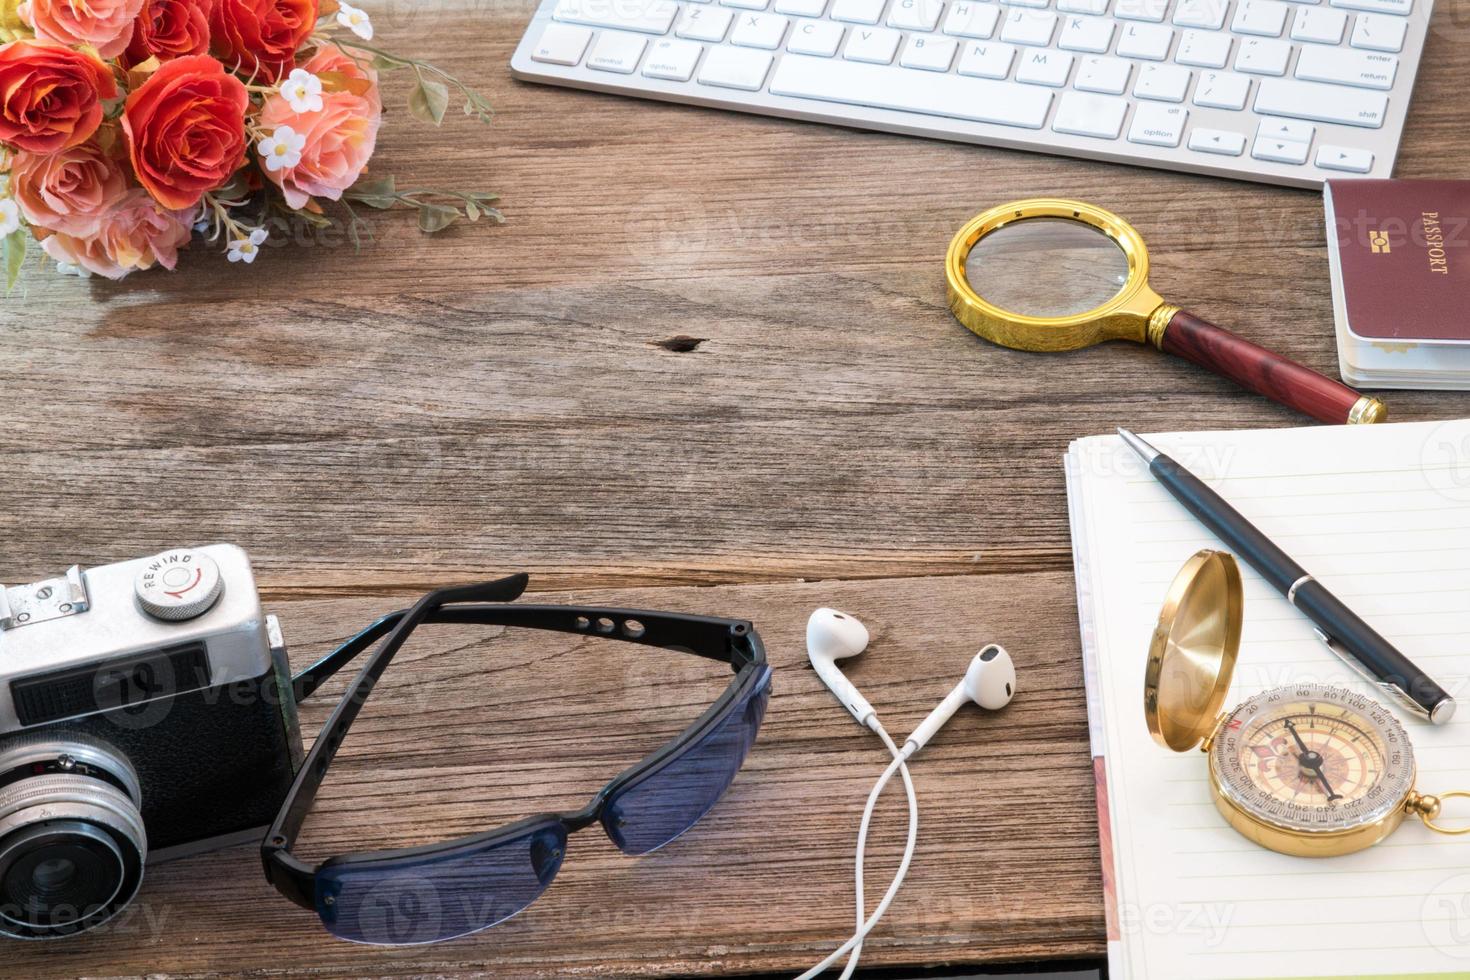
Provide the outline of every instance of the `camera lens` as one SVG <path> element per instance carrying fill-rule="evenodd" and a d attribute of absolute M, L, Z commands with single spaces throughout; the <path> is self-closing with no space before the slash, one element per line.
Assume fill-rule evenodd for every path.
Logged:
<path fill-rule="evenodd" d="M 139 796 L 136 776 L 127 762 L 100 744 L 68 740 L 64 743 L 52 740 L 13 744 L 0 752 L 0 934 L 21 938 L 51 938 L 75 934 L 107 921 L 130 901 L 141 883 L 147 841 L 137 804 Z"/>

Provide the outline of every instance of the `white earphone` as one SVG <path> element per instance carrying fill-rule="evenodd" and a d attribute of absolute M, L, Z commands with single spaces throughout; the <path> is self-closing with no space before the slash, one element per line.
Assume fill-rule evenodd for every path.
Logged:
<path fill-rule="evenodd" d="M 846 677 L 836 662 L 861 654 L 871 638 L 864 624 L 848 614 L 826 607 L 814 611 L 807 624 L 807 654 L 817 675 L 859 723 L 878 734 L 894 759 L 872 789 L 865 810 L 858 839 L 855 880 L 857 904 L 857 932 L 841 947 L 796 980 L 812 980 L 844 955 L 851 955 L 840 980 L 847 980 L 856 968 L 865 937 L 883 916 L 903 882 L 916 847 L 918 816 L 916 796 L 906 763 L 908 758 L 923 748 L 966 702 L 972 701 L 986 710 L 998 710 L 1010 703 L 1016 689 L 1016 671 L 1009 654 L 999 644 L 986 645 L 970 662 L 964 678 L 921 723 L 900 750 L 884 730 L 872 706 Z M 864 919 L 863 863 L 868 830 L 878 797 L 896 771 L 902 774 L 909 801 L 909 830 L 904 854 L 889 888 L 871 916 Z"/>
<path fill-rule="evenodd" d="M 1009 654 L 1000 645 L 990 644 L 980 651 L 972 660 L 963 679 L 913 732 L 906 745 L 912 745 L 914 753 L 923 748 L 966 702 L 972 702 L 987 710 L 999 710 L 1009 704 L 1014 695 L 1016 683 L 1016 672 Z"/>
<path fill-rule="evenodd" d="M 869 717 L 875 714 L 873 707 L 844 675 L 836 662 L 862 653 L 866 648 L 870 638 L 869 632 L 860 621 L 835 609 L 823 607 L 812 613 L 807 623 L 806 638 L 808 657 L 818 677 L 860 724 L 867 726 Z"/>

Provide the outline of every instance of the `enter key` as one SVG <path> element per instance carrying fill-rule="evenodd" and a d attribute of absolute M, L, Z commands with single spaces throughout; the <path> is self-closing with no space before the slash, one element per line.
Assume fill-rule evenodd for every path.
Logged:
<path fill-rule="evenodd" d="M 1365 52 L 1314 45 L 1303 45 L 1295 75 L 1304 80 L 1332 83 L 1386 91 L 1392 89 L 1398 68 L 1398 58 L 1388 54 Z"/>

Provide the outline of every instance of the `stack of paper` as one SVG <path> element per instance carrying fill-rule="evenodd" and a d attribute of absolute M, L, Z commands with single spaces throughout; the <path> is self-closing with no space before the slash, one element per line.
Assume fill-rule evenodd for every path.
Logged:
<path fill-rule="evenodd" d="M 1066 459 L 1073 542 L 1109 904 L 1111 975 L 1165 980 L 1220 977 L 1331 977 L 1429 974 L 1470 976 L 1470 837 L 1438 836 L 1411 818 L 1388 840 L 1358 854 L 1326 859 L 1293 858 L 1257 847 L 1231 829 L 1211 804 L 1205 754 L 1169 752 L 1150 739 L 1143 712 L 1143 676 L 1151 632 L 1172 577 L 1195 550 L 1224 546 L 1173 500 L 1115 435 L 1077 440 Z M 1440 729 L 1400 714 L 1416 748 L 1421 793 L 1470 787 L 1470 419 L 1452 422 L 1144 436 L 1205 480 L 1460 701 L 1456 720 Z M 1262 690 L 1305 680 L 1369 688 L 1318 641 L 1310 623 L 1242 561 L 1246 600 L 1243 642 L 1227 709 Z"/>

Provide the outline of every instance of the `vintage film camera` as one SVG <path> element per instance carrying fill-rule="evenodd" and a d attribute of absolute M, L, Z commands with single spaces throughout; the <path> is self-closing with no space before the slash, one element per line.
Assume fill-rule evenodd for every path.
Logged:
<path fill-rule="evenodd" d="M 83 571 L 75 566 L 58 579 L 0 589 L 0 935 L 32 939 L 67 936 L 100 925 L 120 911 L 137 894 L 145 863 L 261 838 L 290 786 L 303 755 L 285 648 L 275 618 L 263 614 L 247 554 L 233 545 L 186 548 Z"/>

